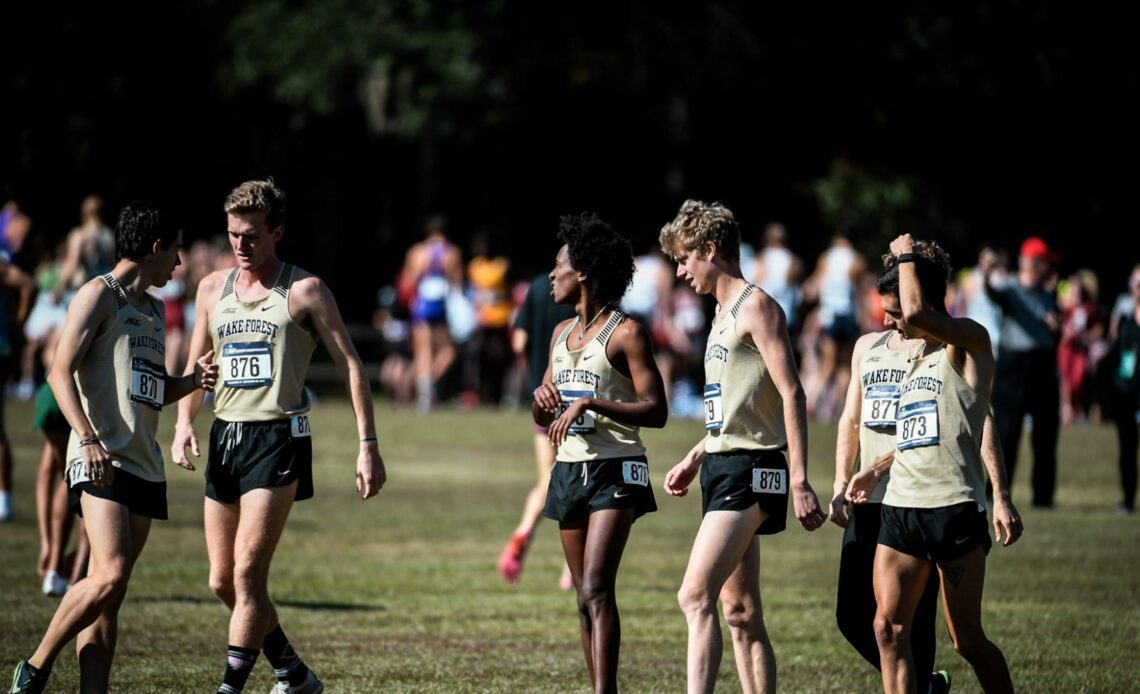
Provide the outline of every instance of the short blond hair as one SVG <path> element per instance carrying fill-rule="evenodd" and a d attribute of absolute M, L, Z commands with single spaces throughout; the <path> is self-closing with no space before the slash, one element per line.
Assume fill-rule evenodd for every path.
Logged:
<path fill-rule="evenodd" d="M 719 202 L 710 203 L 689 199 L 683 203 L 674 220 L 664 226 L 659 234 L 659 243 L 663 252 L 672 258 L 678 245 L 689 251 L 696 251 L 703 255 L 706 244 L 711 243 L 716 246 L 719 253 L 731 261 L 739 260 L 740 244 L 740 234 L 738 224 L 732 211 Z"/>
<path fill-rule="evenodd" d="M 246 214 L 258 212 L 265 213 L 268 229 L 272 230 L 285 224 L 285 193 L 276 186 L 272 178 L 261 180 L 252 180 L 244 182 L 230 192 L 225 201 L 224 209 L 227 214 Z"/>

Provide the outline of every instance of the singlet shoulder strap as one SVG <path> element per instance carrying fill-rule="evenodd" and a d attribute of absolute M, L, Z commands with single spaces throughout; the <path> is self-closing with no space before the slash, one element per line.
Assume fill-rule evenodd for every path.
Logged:
<path fill-rule="evenodd" d="M 272 291 L 287 299 L 292 282 L 295 266 L 291 264 L 286 263 L 282 266 Z"/>
<path fill-rule="evenodd" d="M 100 276 L 103 281 L 111 290 L 115 299 L 116 311 L 120 310 L 128 305 L 128 301 L 121 285 L 116 277 L 111 273 L 107 273 Z"/>
<path fill-rule="evenodd" d="M 147 296 L 150 300 L 152 308 L 153 314 L 155 317 L 165 322 L 165 314 L 166 310 L 164 302 L 153 294 L 147 293 Z"/>
<path fill-rule="evenodd" d="M 757 288 L 754 284 L 748 284 L 737 299 L 733 304 L 730 311 L 735 319 L 743 304 Z"/>
<path fill-rule="evenodd" d="M 604 326 L 597 334 L 595 338 L 604 348 L 607 344 L 609 339 L 618 326 L 623 322 L 626 317 L 624 313 L 618 310 L 614 310 Z"/>
<path fill-rule="evenodd" d="M 239 267 L 234 267 L 225 280 L 219 300 L 220 301 L 225 299 L 229 296 L 235 294 L 235 285 L 239 270 Z"/>
<path fill-rule="evenodd" d="M 892 334 L 892 331 L 886 331 L 880 338 L 875 341 L 869 349 L 876 349 L 880 347 L 885 347 L 889 341 Z"/>
<path fill-rule="evenodd" d="M 572 328 L 577 324 L 579 320 L 577 316 L 575 316 L 574 320 L 568 323 L 567 325 L 560 334 L 555 344 L 562 344 L 566 342 Z"/>

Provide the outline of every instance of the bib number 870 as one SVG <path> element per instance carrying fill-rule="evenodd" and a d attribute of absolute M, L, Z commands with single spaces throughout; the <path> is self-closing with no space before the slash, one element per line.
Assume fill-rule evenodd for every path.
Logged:
<path fill-rule="evenodd" d="M 138 374 L 138 395 L 143 398 L 158 399 L 158 379 L 152 376 L 145 374 Z"/>
<path fill-rule="evenodd" d="M 623 482 L 627 484 L 632 484 L 642 486 L 649 486 L 649 472 L 647 463 L 640 461 L 623 461 Z"/>

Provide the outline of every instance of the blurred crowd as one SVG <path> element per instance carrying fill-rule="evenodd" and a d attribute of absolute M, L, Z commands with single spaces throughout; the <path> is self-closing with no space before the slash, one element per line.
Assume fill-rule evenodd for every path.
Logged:
<path fill-rule="evenodd" d="M 374 326 L 385 343 L 379 383 L 397 403 L 428 409 L 441 402 L 488 406 L 513 405 L 528 398 L 521 349 L 511 349 L 511 330 L 533 277 L 519 276 L 503 249 L 492 249 L 486 236 L 475 236 L 467 253 L 448 238 L 443 217 L 434 217 L 423 240 L 413 245 L 397 278 L 378 292 Z M 1031 237 L 1012 259 L 1007 250 L 984 245 L 972 263 L 955 271 L 945 305 L 951 315 L 970 317 L 988 328 L 996 356 L 1002 341 L 1004 311 L 994 293 L 1018 282 L 1020 258 L 1043 262 L 1040 279 L 1033 279 L 1055 304 L 1042 314 L 1054 334 L 1060 420 L 1066 425 L 1100 421 L 1110 407 L 1117 327 L 1135 299 L 1135 292 L 1113 277 L 1105 288 L 1122 291 L 1104 295 L 1097 274 L 1084 267 L 1062 276 L 1059 257 L 1040 238 Z M 745 275 L 777 300 L 785 311 L 808 401 L 809 414 L 815 421 L 834 421 L 840 412 L 851 370 L 851 349 L 859 335 L 882 329 L 883 316 L 875 286 L 880 259 L 863 257 L 846 237 L 838 234 L 814 263 L 806 263 L 789 247 L 787 230 L 777 222 L 766 227 L 757 246 L 743 242 L 741 264 Z M 637 257 L 635 278 L 620 307 L 650 329 L 660 369 L 668 382 L 673 416 L 700 417 L 704 346 L 713 306 L 676 278 L 672 262 L 655 247 Z"/>

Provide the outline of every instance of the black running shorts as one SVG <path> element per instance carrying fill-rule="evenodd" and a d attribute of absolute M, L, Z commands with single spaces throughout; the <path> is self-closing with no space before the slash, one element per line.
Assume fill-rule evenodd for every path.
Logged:
<path fill-rule="evenodd" d="M 743 511 L 757 503 L 767 517 L 757 530 L 756 535 L 767 535 L 776 534 L 785 530 L 789 495 L 789 478 L 787 462 L 782 452 L 777 450 L 736 450 L 723 453 L 708 453 L 702 465 L 700 479 L 702 490 L 702 514 L 720 510 Z"/>
<path fill-rule="evenodd" d="M 992 546 L 985 508 L 972 501 L 946 507 L 934 508 L 918 508 L 896 507 L 883 504 L 878 544 L 887 546 L 905 554 L 935 562 L 951 561 L 966 555 L 981 544 L 987 554 Z"/>
<path fill-rule="evenodd" d="M 657 509 L 648 473 L 647 458 L 643 455 L 584 462 L 558 462 L 553 466 L 543 516 L 562 522 L 576 521 L 598 510 L 633 508 L 636 519 Z"/>
<path fill-rule="evenodd" d="M 307 415 L 298 415 L 290 418 L 263 422 L 230 422 L 215 420 L 210 435 L 208 462 L 205 475 L 207 497 L 223 503 L 234 503 L 245 493 L 254 489 L 287 486 L 297 481 L 295 500 L 300 501 L 313 497 L 312 458 L 312 442 Z"/>

